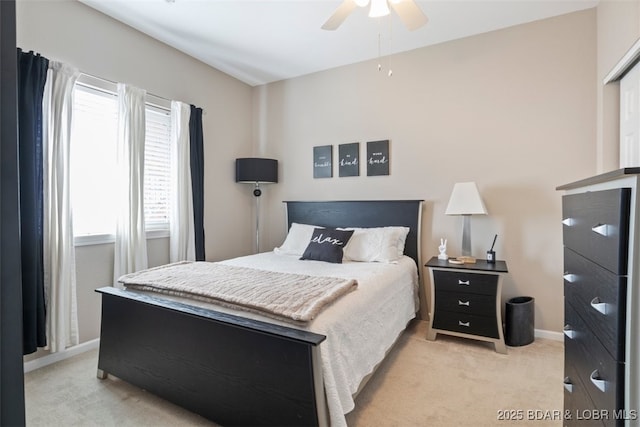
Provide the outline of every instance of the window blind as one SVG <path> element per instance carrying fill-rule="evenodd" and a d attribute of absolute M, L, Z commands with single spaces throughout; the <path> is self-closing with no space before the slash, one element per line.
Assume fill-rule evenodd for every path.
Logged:
<path fill-rule="evenodd" d="M 144 192 L 145 225 L 148 230 L 164 230 L 169 228 L 170 200 L 170 170 L 171 166 L 170 151 L 171 120 L 169 111 L 148 105 L 146 109 L 146 124 Z"/>

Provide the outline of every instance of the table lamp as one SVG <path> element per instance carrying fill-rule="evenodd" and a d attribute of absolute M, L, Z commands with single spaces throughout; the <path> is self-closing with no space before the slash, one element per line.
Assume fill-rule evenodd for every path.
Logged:
<path fill-rule="evenodd" d="M 462 256 L 466 256 L 471 257 L 471 236 L 470 223 L 471 215 L 486 215 L 487 212 L 475 182 L 455 183 L 445 214 L 448 215 L 463 215 Z"/>
<path fill-rule="evenodd" d="M 255 196 L 256 212 L 255 228 L 256 238 L 256 252 L 260 252 L 259 239 L 260 230 L 259 215 L 259 201 L 262 191 L 259 184 L 274 183 L 278 183 L 278 161 L 273 159 L 263 158 L 238 158 L 236 161 L 236 182 L 241 183 L 254 184 L 253 196 Z"/>

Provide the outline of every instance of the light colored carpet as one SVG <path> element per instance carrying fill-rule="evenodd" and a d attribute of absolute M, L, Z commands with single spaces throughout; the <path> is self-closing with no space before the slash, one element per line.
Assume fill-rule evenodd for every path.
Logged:
<path fill-rule="evenodd" d="M 561 420 L 544 420 L 561 412 L 563 405 L 563 343 L 539 338 L 528 346 L 508 347 L 508 355 L 496 354 L 492 344 L 441 335 L 434 342 L 425 340 L 427 322 L 417 321 L 412 323 L 358 397 L 355 410 L 346 416 L 349 426 L 502 426 L 512 425 L 561 426 Z M 213 426 L 211 422 L 117 379 L 100 380 L 96 379 L 97 351 L 92 351 L 29 373 L 25 377 L 27 426 Z M 515 421 L 499 420 L 502 410 L 522 419 Z"/>

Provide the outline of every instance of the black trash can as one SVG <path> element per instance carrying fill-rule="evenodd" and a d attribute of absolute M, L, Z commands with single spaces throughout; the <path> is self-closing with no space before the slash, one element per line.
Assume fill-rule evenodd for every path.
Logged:
<path fill-rule="evenodd" d="M 534 297 L 522 296 L 509 299 L 506 303 L 505 320 L 505 341 L 507 346 L 523 346 L 534 342 Z"/>

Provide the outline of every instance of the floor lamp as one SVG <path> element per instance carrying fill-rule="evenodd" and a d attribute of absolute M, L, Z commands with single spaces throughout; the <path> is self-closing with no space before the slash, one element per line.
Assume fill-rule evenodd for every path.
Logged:
<path fill-rule="evenodd" d="M 256 215 L 255 222 L 256 252 L 260 252 L 259 240 L 260 230 L 260 222 L 259 201 L 262 191 L 259 184 L 278 183 L 278 164 L 277 160 L 264 158 L 238 158 L 236 161 L 236 182 L 241 183 L 252 184 L 255 186 L 253 192 L 255 200 Z"/>
<path fill-rule="evenodd" d="M 464 223 L 463 226 L 462 249 L 462 256 L 471 257 L 471 228 L 470 223 L 471 215 L 486 215 L 487 211 L 478 190 L 475 182 L 466 182 L 462 183 L 456 183 L 453 189 L 445 214 L 448 215 L 462 215 Z"/>

